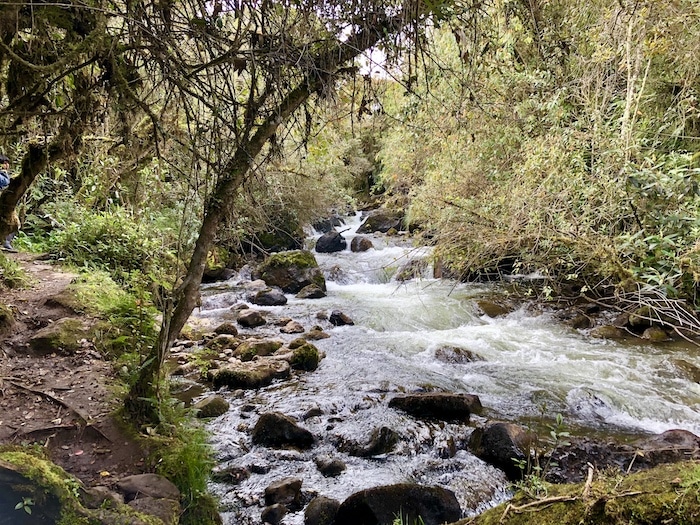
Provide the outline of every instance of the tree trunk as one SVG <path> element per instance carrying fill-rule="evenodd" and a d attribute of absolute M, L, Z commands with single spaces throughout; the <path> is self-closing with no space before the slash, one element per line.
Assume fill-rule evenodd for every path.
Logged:
<path fill-rule="evenodd" d="M 419 18 L 406 18 L 400 14 L 394 17 L 376 21 L 374 25 L 359 32 L 353 37 L 316 57 L 314 69 L 308 72 L 304 80 L 288 94 L 260 125 L 252 137 L 240 145 L 223 170 L 223 175 L 205 206 L 205 214 L 185 278 L 173 293 L 169 306 L 164 309 L 163 320 L 157 343 L 150 353 L 125 401 L 127 411 L 139 424 L 156 423 L 160 421 L 158 406 L 159 402 L 162 367 L 172 344 L 186 323 L 198 301 L 201 281 L 205 269 L 208 254 L 214 244 L 218 228 L 223 221 L 228 207 L 245 179 L 254 161 L 281 124 L 285 122 L 313 93 L 319 91 L 338 74 L 339 68 L 373 46 L 386 35 L 398 32 L 408 23 Z M 256 115 L 248 115 L 249 120 L 254 121 Z"/>

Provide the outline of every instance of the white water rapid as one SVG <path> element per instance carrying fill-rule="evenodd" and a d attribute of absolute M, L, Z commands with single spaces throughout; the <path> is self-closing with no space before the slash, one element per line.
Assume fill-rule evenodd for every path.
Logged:
<path fill-rule="evenodd" d="M 683 366 L 700 367 L 700 351 L 688 345 L 623 344 L 589 337 L 587 333 L 564 326 L 547 314 L 535 315 L 522 310 L 495 319 L 482 315 L 475 303 L 479 298 L 500 293 L 497 287 L 420 278 L 398 283 L 392 276 L 410 259 L 426 256 L 426 249 L 413 249 L 399 237 L 370 236 L 375 248 L 362 253 L 315 254 L 327 280 L 328 294 L 326 298 L 301 300 L 289 294 L 287 306 L 260 308 L 280 317 L 290 317 L 308 328 L 320 324 L 332 337 L 312 342 L 327 355 L 317 370 L 257 391 L 224 392 L 232 400 L 229 412 L 208 424 L 221 466 L 245 466 L 253 474 L 239 484 L 212 484 L 227 510 L 223 513 L 226 524 L 260 523 L 265 487 L 289 475 L 303 480 L 302 491 L 342 500 L 358 490 L 403 481 L 446 487 L 455 492 L 465 515 L 472 515 L 508 497 L 508 485 L 502 474 L 464 450 L 472 428 L 489 420 L 507 420 L 526 424 L 537 420 L 543 410 L 550 418 L 561 412 L 566 425 L 578 431 L 622 434 L 658 433 L 679 427 L 700 435 L 700 384 Z M 467 425 L 421 422 L 386 406 L 390 398 L 399 393 L 429 390 L 477 394 L 486 410 Z M 314 434 L 318 443 L 309 451 L 272 450 L 251 445 L 250 432 L 261 413 L 276 410 L 293 417 Z M 225 319 L 233 303 L 246 300 L 241 275 L 223 283 L 203 287 L 204 305 L 194 316 L 214 327 Z M 375 428 L 389 427 L 401 436 L 393 452 L 368 458 L 353 457 L 337 450 L 345 442 L 366 443 Z M 469 349 L 484 360 L 452 365 L 435 359 L 435 350 L 446 345 Z M 323 478 L 313 460 L 326 454 L 345 462 L 348 469 L 336 478 Z M 354 320 L 354 326 L 333 327 L 316 316 L 320 311 L 340 310 Z M 349 246 L 360 217 L 352 217 L 344 234 Z M 303 524 L 303 511 L 286 515 L 283 524 Z M 282 339 L 277 326 L 268 325 L 261 330 Z M 454 445 L 458 452 L 452 457 L 446 452 Z"/>

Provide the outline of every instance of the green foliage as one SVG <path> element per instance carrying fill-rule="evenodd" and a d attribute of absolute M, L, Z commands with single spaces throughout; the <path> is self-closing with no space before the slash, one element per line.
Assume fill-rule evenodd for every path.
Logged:
<path fill-rule="evenodd" d="M 522 471 L 522 480 L 514 484 L 517 489 L 535 498 L 548 496 L 548 484 L 545 480 L 551 469 L 558 465 L 552 459 L 555 452 L 561 447 L 566 447 L 570 445 L 568 439 L 570 435 L 566 428 L 562 414 L 557 413 L 554 422 L 547 424 L 548 434 L 544 439 L 539 438 L 534 441 L 532 447 L 526 453 L 527 457 L 523 459 L 513 458 L 514 463 Z M 544 404 L 539 408 L 543 419 L 547 408 Z"/>
<path fill-rule="evenodd" d="M 157 336 L 156 311 L 150 300 L 150 294 L 142 288 L 133 287 L 131 292 L 126 291 L 111 279 L 107 272 L 93 271 L 81 275 L 68 288 L 69 292 L 75 296 L 76 303 L 75 307 L 107 321 L 98 337 L 98 343 L 101 349 L 114 357 L 119 357 L 128 354 L 143 355 L 155 342 Z M 133 361 L 127 357 L 126 362 Z M 126 363 L 119 361 L 120 366 Z"/>
<path fill-rule="evenodd" d="M 71 210 L 74 216 L 64 229 L 53 234 L 48 242 L 49 251 L 53 257 L 79 267 L 98 268 L 109 270 L 118 276 L 137 270 L 145 274 L 161 267 L 167 259 L 167 253 L 153 231 L 146 230 L 139 220 L 121 207 L 108 212 L 93 212 L 77 209 Z"/>
<path fill-rule="evenodd" d="M 0 252 L 0 281 L 4 287 L 12 289 L 24 288 L 28 286 L 30 281 L 29 277 L 19 264 Z"/>
<path fill-rule="evenodd" d="M 157 429 L 151 429 L 149 442 L 154 446 L 153 456 L 159 458 L 156 466 L 156 471 L 174 483 L 182 493 L 184 512 L 180 519 L 180 524 L 191 525 L 206 525 L 215 523 L 218 516 L 216 502 L 207 491 L 207 484 L 214 462 L 206 431 L 192 417 L 181 402 L 171 399 L 169 403 L 162 403 L 161 410 L 163 421 Z"/>
<path fill-rule="evenodd" d="M 563 1 L 542 3 L 533 11 L 519 2 L 506 2 L 460 15 L 448 29 L 437 30 L 431 61 L 408 90 L 397 84 L 387 91 L 384 107 L 396 120 L 382 137 L 380 183 L 391 193 L 409 202 L 409 219 L 429 232 L 443 265 L 465 279 L 497 271 L 538 272 L 545 277 L 541 293 L 591 293 L 605 296 L 632 280 L 670 296 L 697 300 L 695 289 L 700 280 L 698 252 L 700 117 L 696 102 L 700 89 L 697 65 L 688 54 L 700 50 L 700 29 L 685 24 L 696 15 L 691 2 L 683 1 L 672 5 L 646 1 L 634 6 L 597 2 L 583 4 Z"/>

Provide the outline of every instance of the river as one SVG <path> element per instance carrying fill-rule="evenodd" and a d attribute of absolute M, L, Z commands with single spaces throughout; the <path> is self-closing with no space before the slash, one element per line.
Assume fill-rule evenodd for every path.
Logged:
<path fill-rule="evenodd" d="M 443 486 L 456 493 L 465 515 L 475 514 L 510 497 L 509 486 L 503 475 L 464 450 L 472 427 L 495 419 L 531 424 L 560 412 L 571 431 L 625 436 L 681 428 L 700 435 L 700 386 L 678 363 L 700 367 L 700 351 L 688 344 L 626 344 L 589 337 L 588 333 L 558 323 L 552 313 L 534 313 L 524 308 L 498 318 L 486 317 L 476 305 L 478 299 L 504 293 L 497 285 L 467 284 L 424 277 L 400 283 L 394 279 L 397 269 L 413 258 L 428 256 L 428 248 L 413 248 L 402 236 L 370 236 L 375 248 L 362 253 L 315 254 L 327 280 L 328 293 L 326 298 L 300 300 L 289 294 L 287 306 L 262 308 L 274 315 L 290 317 L 308 328 L 320 324 L 332 337 L 313 343 L 326 354 L 317 370 L 257 391 L 225 393 L 231 400 L 231 411 L 207 425 L 221 466 L 242 466 L 255 473 L 238 485 L 213 483 L 212 490 L 223 500 L 225 524 L 259 523 L 265 487 L 289 475 L 303 480 L 303 492 L 342 500 L 360 489 L 404 481 Z M 467 425 L 422 422 L 387 407 L 388 400 L 398 393 L 428 390 L 477 394 L 486 410 Z M 251 445 L 250 432 L 260 413 L 278 411 L 298 419 L 319 440 L 311 451 L 271 450 Z M 245 298 L 245 273 L 219 284 L 203 286 L 203 307 L 193 315 L 213 326 L 225 319 L 231 304 Z M 367 442 L 374 429 L 387 426 L 401 435 L 398 446 L 390 453 L 368 458 L 353 457 L 338 451 L 339 443 Z M 484 359 L 464 364 L 446 363 L 435 358 L 435 349 L 446 345 L 468 349 Z M 314 465 L 314 458 L 326 455 L 343 460 L 348 469 L 336 478 L 324 478 Z M 340 309 L 354 320 L 354 326 L 333 327 L 316 314 Z M 345 235 L 348 246 L 361 219 L 357 216 L 349 218 Z M 285 516 L 283 524 L 303 524 L 302 511 Z M 261 332 L 282 339 L 277 327 L 270 325 Z M 446 452 L 454 443 L 458 452 L 451 457 Z"/>

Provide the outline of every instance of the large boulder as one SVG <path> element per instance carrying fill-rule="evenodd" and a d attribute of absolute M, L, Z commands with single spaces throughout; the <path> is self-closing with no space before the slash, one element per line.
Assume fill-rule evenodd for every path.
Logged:
<path fill-rule="evenodd" d="M 480 412 L 482 407 L 479 397 L 475 395 L 451 393 L 419 393 L 394 397 L 389 402 L 389 407 L 401 410 L 418 418 L 434 419 L 451 421 L 456 420 L 468 422 L 471 414 Z"/>
<path fill-rule="evenodd" d="M 272 448 L 276 448 L 293 447 L 301 449 L 308 449 L 314 444 L 314 436 L 307 430 L 301 427 L 290 417 L 277 412 L 270 412 L 261 415 L 252 432 L 252 440 L 254 444 Z"/>
<path fill-rule="evenodd" d="M 315 249 L 318 253 L 330 253 L 344 251 L 347 247 L 347 242 L 343 236 L 337 231 L 331 231 L 321 236 L 316 242 Z"/>
<path fill-rule="evenodd" d="M 370 212 L 364 222 L 357 230 L 357 234 L 364 234 L 378 232 L 385 233 L 392 229 L 397 230 L 402 230 L 403 216 L 399 213 L 382 209 L 381 209 Z"/>
<path fill-rule="evenodd" d="M 530 431 L 516 424 L 503 422 L 490 423 L 485 427 L 475 429 L 470 436 L 469 447 L 472 453 L 484 461 L 503 471 L 510 480 L 518 480 L 522 478 L 523 472 L 516 462 L 528 461 L 530 459 L 532 447 L 535 442 L 536 438 Z"/>
<path fill-rule="evenodd" d="M 402 483 L 363 490 L 350 496 L 339 506 L 335 519 L 335 525 L 392 525 L 399 516 L 402 523 L 422 523 L 426 525 L 436 525 L 455 522 L 461 518 L 461 509 L 454 493 L 444 488 L 436 486 L 424 486 L 408 483 Z"/>
<path fill-rule="evenodd" d="M 324 291 L 326 290 L 326 281 L 313 254 L 306 250 L 295 250 L 273 254 L 262 263 L 255 273 L 256 277 L 264 280 L 268 286 L 276 286 L 280 288 L 286 293 L 296 293 L 310 284 L 315 284 Z"/>

